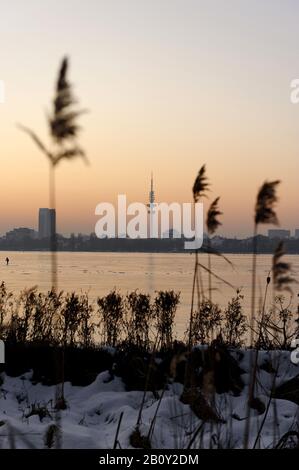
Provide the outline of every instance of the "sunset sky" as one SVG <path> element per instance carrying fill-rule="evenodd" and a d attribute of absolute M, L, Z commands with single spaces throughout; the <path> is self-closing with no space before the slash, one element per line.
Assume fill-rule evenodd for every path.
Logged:
<path fill-rule="evenodd" d="M 63 55 L 67 54 L 71 61 L 70 77 L 81 106 L 90 110 L 81 120 L 83 129 L 80 140 L 89 157 L 90 165 L 86 166 L 82 161 L 63 162 L 58 169 L 57 193 L 58 231 L 62 233 L 78 232 L 91 233 L 97 219 L 93 212 L 99 202 L 116 200 L 117 194 L 125 193 L 130 201 L 147 202 L 151 169 L 154 174 L 157 201 L 191 201 L 191 188 L 198 169 L 205 163 L 212 185 L 211 198 L 221 195 L 221 207 L 224 214 L 220 234 L 244 237 L 251 232 L 254 201 L 258 187 L 267 179 L 282 179 L 278 212 L 282 228 L 299 228 L 298 200 L 299 196 L 299 106 L 290 103 L 290 81 L 299 77 L 299 2 L 295 0 L 87 0 L 11 0 L 1 4 L 0 27 L 1 56 L 0 79 L 5 81 L 6 101 L 0 105 L 1 169 L 0 235 L 13 227 L 24 226 L 36 228 L 38 207 L 48 207 L 48 164 L 27 136 L 15 127 L 20 122 L 34 129 L 47 143 L 48 139 L 46 114 L 50 107 L 58 65 Z"/>

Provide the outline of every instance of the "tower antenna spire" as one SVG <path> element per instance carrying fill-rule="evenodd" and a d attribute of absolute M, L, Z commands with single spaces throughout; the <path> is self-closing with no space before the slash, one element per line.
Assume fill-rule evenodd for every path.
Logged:
<path fill-rule="evenodd" d="M 153 177 L 153 173 L 151 170 L 151 186 L 149 194 L 149 204 L 154 204 L 155 200 L 154 184 Z"/>
<path fill-rule="evenodd" d="M 155 208 L 155 195 L 154 186 L 153 171 L 151 171 L 151 182 L 149 196 L 149 201 L 148 205 L 149 209 L 149 213 L 150 221 L 149 219 L 150 225 L 149 224 L 150 230 L 150 236 L 151 238 L 157 236 L 155 235 L 156 231 L 154 226 L 155 224 L 154 220 Z"/>

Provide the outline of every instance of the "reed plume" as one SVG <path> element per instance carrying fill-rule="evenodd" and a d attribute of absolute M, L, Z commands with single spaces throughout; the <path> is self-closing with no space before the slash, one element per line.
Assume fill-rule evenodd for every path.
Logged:
<path fill-rule="evenodd" d="M 209 297 L 210 303 L 212 300 L 212 291 L 211 270 L 211 245 L 210 236 L 214 234 L 220 225 L 222 225 L 218 218 L 222 213 L 219 209 L 218 202 L 219 204 L 220 197 L 217 197 L 211 204 L 208 211 L 206 223 L 209 236 L 208 245 L 208 260 L 209 278 L 208 276 L 209 282 Z"/>
<path fill-rule="evenodd" d="M 69 63 L 67 58 L 64 58 L 60 68 L 56 85 L 56 91 L 53 103 L 53 110 L 52 115 L 49 119 L 50 132 L 53 139 L 60 147 L 59 151 L 53 157 L 53 165 L 57 165 L 62 159 L 71 159 L 75 157 L 81 157 L 86 160 L 85 152 L 79 147 L 76 141 L 80 128 L 77 122 L 77 118 L 85 111 L 72 109 L 76 105 L 76 101 L 73 95 L 72 88 L 67 78 L 68 66 Z M 64 148 L 66 144 L 68 148 Z"/>
<path fill-rule="evenodd" d="M 276 190 L 281 181 L 277 180 L 272 182 L 265 182 L 260 189 L 258 193 L 256 202 L 255 207 L 254 226 L 253 243 L 253 254 L 252 277 L 252 288 L 251 311 L 251 343 L 253 343 L 253 323 L 255 311 L 255 302 L 256 280 L 256 266 L 257 244 L 257 240 L 258 228 L 259 224 L 271 224 L 278 225 L 278 220 L 277 215 L 275 211 L 275 205 L 278 200 Z"/>
<path fill-rule="evenodd" d="M 73 95 L 72 87 L 67 77 L 69 66 L 69 62 L 66 56 L 62 61 L 59 71 L 55 87 L 55 93 L 53 101 L 53 109 L 48 121 L 49 128 L 52 144 L 49 148 L 45 145 L 35 132 L 29 128 L 22 125 L 18 126 L 21 130 L 28 134 L 39 149 L 48 159 L 50 164 L 49 204 L 51 209 L 56 209 L 55 169 L 60 162 L 65 159 L 69 160 L 79 156 L 87 162 L 86 154 L 76 141 L 80 128 L 77 122 L 77 118 L 85 111 L 73 109 L 77 102 Z M 57 262 L 55 253 L 57 248 L 56 245 L 56 234 L 52 234 L 51 239 L 52 267 L 51 271 L 52 279 L 52 287 L 57 289 Z"/>
<path fill-rule="evenodd" d="M 196 178 L 192 189 L 194 202 L 198 202 L 200 198 L 205 196 L 205 192 L 208 190 L 209 186 L 208 180 L 206 174 L 206 167 L 204 164 L 200 169 Z"/>
<path fill-rule="evenodd" d="M 277 291 L 284 291 L 282 290 L 288 291 L 292 294 L 292 290 L 290 284 L 298 282 L 291 276 L 291 265 L 281 260 L 281 258 L 285 255 L 285 251 L 283 242 L 280 242 L 277 247 L 273 256 L 272 269 L 274 286 Z"/>
<path fill-rule="evenodd" d="M 194 206 L 198 202 L 201 197 L 205 197 L 205 194 L 209 187 L 209 183 L 206 174 L 206 167 L 204 164 L 200 169 L 192 187 Z M 195 291 L 195 287 L 197 287 L 198 305 L 200 304 L 200 291 L 199 284 L 198 261 L 198 251 L 196 248 L 195 253 L 195 260 L 193 280 L 192 289 L 192 294 L 190 315 L 189 326 L 189 346 L 191 349 L 192 339 L 193 323 L 194 303 Z"/>
<path fill-rule="evenodd" d="M 276 188 L 281 182 L 278 180 L 271 182 L 265 182 L 260 189 L 258 193 L 255 209 L 255 224 L 256 226 L 262 223 L 267 224 L 271 224 L 278 225 L 278 219 L 274 209 L 274 207 L 278 200 L 276 192 Z"/>
<path fill-rule="evenodd" d="M 69 65 L 68 57 L 64 57 L 59 68 L 58 76 L 55 87 L 55 92 L 52 112 L 48 120 L 51 142 L 50 149 L 45 145 L 35 132 L 25 126 L 19 125 L 19 128 L 30 136 L 39 149 L 49 159 L 49 202 L 50 208 L 55 210 L 56 206 L 55 169 L 60 162 L 65 159 L 69 160 L 79 156 L 87 161 L 84 151 L 79 146 L 76 141 L 80 128 L 77 123 L 77 118 L 84 112 L 73 109 L 76 102 L 72 91 L 72 87 L 67 78 Z M 64 350 L 62 350 L 62 357 L 55 356 L 57 375 L 57 383 L 61 382 L 62 385 L 61 390 L 58 384 L 56 390 L 56 405 L 57 409 L 56 418 L 58 428 L 60 429 L 60 423 L 59 404 L 65 403 L 64 394 Z M 57 255 L 56 257 L 57 246 L 56 233 L 51 233 L 50 240 L 51 262 L 51 276 L 52 290 L 57 292 Z M 57 448 L 61 445 L 60 440 L 57 440 Z"/>
<path fill-rule="evenodd" d="M 213 235 L 222 223 L 218 220 L 218 216 L 222 215 L 223 214 L 219 209 L 218 205 L 220 198 L 221 197 L 217 197 L 211 204 L 208 211 L 206 225 L 207 225 L 208 233 L 211 235 Z"/>
<path fill-rule="evenodd" d="M 259 190 L 255 206 L 254 222 L 253 245 L 252 278 L 251 317 L 250 315 L 251 346 L 253 346 L 254 340 L 254 324 L 256 288 L 256 272 L 257 250 L 257 242 L 258 226 L 261 224 L 271 224 L 278 225 L 278 219 L 275 210 L 275 205 L 278 200 L 276 191 L 280 181 L 276 180 L 271 182 L 265 182 Z M 254 401 L 255 384 L 256 382 L 257 362 L 258 350 L 255 354 L 255 360 L 251 355 L 251 361 L 250 370 L 252 370 L 251 378 L 249 386 L 248 399 L 248 418 L 246 422 L 244 437 L 244 447 L 247 448 L 250 431 L 250 410 L 251 406 Z"/>
<path fill-rule="evenodd" d="M 18 127 L 29 135 L 38 147 L 45 155 L 49 159 L 51 166 L 55 167 L 59 163 L 64 159 L 72 159 L 76 157 L 82 157 L 87 163 L 87 158 L 85 153 L 81 147 L 77 144 L 76 139 L 81 128 L 77 123 L 77 119 L 85 110 L 74 110 L 73 107 L 77 102 L 73 96 L 72 87 L 67 78 L 69 63 L 68 58 L 65 57 L 62 61 L 58 74 L 55 90 L 55 95 L 53 101 L 53 108 L 51 116 L 48 119 L 50 133 L 55 149 L 51 150 L 44 144 L 34 131 L 27 127 L 20 125 Z"/>

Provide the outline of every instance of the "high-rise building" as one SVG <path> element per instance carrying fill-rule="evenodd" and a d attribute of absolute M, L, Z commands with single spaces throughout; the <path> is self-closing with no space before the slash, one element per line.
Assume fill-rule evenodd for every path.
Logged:
<path fill-rule="evenodd" d="M 56 213 L 55 209 L 41 208 L 39 210 L 39 238 L 41 239 L 50 238 L 56 235 Z"/>
<path fill-rule="evenodd" d="M 295 239 L 299 239 L 299 229 L 295 229 Z"/>

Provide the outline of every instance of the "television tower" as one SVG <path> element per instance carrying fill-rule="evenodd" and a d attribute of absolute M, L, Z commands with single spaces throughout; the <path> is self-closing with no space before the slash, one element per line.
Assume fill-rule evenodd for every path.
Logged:
<path fill-rule="evenodd" d="M 156 231 L 154 226 L 155 222 L 154 218 L 155 208 L 155 195 L 153 177 L 153 172 L 151 172 L 151 183 L 149 195 L 149 201 L 148 205 L 149 211 L 148 210 L 149 214 L 150 232 L 150 237 L 152 238 L 156 236 L 155 233 Z"/>
<path fill-rule="evenodd" d="M 153 172 L 151 172 L 151 189 L 149 193 L 149 206 L 150 208 L 152 203 L 153 205 L 155 201 L 155 196 L 153 180 Z"/>

